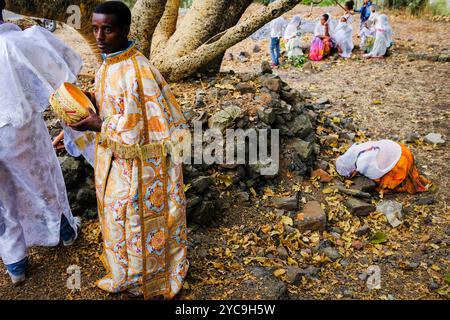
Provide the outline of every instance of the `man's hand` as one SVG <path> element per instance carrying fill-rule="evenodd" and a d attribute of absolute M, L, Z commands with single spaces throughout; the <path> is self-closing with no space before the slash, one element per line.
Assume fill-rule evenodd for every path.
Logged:
<path fill-rule="evenodd" d="M 103 123 L 100 117 L 93 110 L 89 108 L 89 116 L 85 119 L 77 123 L 68 126 L 77 131 L 90 131 L 101 132 L 102 124 Z"/>

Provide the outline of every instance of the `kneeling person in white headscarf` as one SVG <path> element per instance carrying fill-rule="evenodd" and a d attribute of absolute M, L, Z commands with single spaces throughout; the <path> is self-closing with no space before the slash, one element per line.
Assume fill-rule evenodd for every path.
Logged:
<path fill-rule="evenodd" d="M 375 41 L 373 45 L 372 50 L 367 54 L 363 57 L 370 58 L 377 58 L 385 56 L 388 48 L 392 46 L 392 38 L 393 32 L 391 27 L 388 21 L 388 17 L 385 14 L 378 16 L 375 28 Z"/>

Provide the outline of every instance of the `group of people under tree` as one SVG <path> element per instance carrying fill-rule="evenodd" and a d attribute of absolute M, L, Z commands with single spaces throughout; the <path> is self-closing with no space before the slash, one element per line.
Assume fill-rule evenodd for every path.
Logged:
<path fill-rule="evenodd" d="M 95 283 L 101 289 L 111 293 L 126 292 L 146 298 L 158 297 L 173 298 L 181 290 L 189 265 L 187 258 L 186 204 L 181 163 L 174 151 L 187 142 L 190 132 L 179 105 L 167 82 L 129 38 L 131 12 L 125 4 L 119 1 L 107 1 L 96 7 L 92 15 L 92 30 L 104 60 L 96 75 L 94 92 L 85 92 L 95 107 L 84 120 L 73 124 L 63 124 L 65 135 L 64 143 L 69 154 L 83 155 L 94 168 L 98 213 L 102 236 L 103 252 L 101 258 L 107 274 Z M 73 245 L 80 234 L 81 220 L 73 216 L 70 208 L 62 172 L 43 117 L 43 111 L 47 109 L 50 97 L 64 82 L 75 83 L 84 62 L 78 54 L 45 29 L 36 26 L 22 31 L 17 25 L 3 22 L 2 11 L 5 7 L 5 0 L 0 0 L 0 63 L 3 69 L 0 75 L 0 256 L 13 283 L 17 285 L 25 281 L 29 263 L 27 248 L 34 246 L 57 246 L 61 241 L 64 246 Z M 411 193 L 427 190 L 431 183 L 417 172 L 411 152 L 405 147 L 394 142 L 378 141 L 354 145 L 336 162 L 337 171 L 344 176 L 352 177 L 359 173 L 377 181 L 380 191 L 405 191 Z M 292 52 L 299 49 L 297 41 L 288 45 Z M 288 28 L 287 35 L 296 35 L 295 28 Z M 294 27 L 300 18 L 293 18 Z"/>
<path fill-rule="evenodd" d="M 361 19 L 359 36 L 361 39 L 359 46 L 361 51 L 365 53 L 363 56 L 367 58 L 377 58 L 384 57 L 393 43 L 392 38 L 392 29 L 385 14 L 379 14 L 377 5 L 371 3 L 370 0 L 364 0 L 363 6 L 359 9 L 354 9 L 354 1 L 347 1 L 343 7 L 345 11 L 336 25 L 331 15 L 327 13 L 321 15 L 315 27 L 308 55 L 309 59 L 313 61 L 321 61 L 335 51 L 341 58 L 350 58 L 354 49 L 353 38 L 353 14 L 359 12 Z M 270 53 L 273 67 L 277 67 L 280 63 L 280 40 L 283 39 L 286 46 L 286 55 L 289 61 L 304 55 L 301 45 L 301 38 L 303 34 L 302 27 L 302 20 L 300 16 L 296 15 L 291 20 L 285 29 L 286 22 L 284 18 L 280 17 L 272 21 L 270 26 L 271 32 Z"/>

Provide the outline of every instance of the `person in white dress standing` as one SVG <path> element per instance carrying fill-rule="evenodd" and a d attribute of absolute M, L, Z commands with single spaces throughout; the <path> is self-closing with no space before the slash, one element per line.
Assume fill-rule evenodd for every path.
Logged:
<path fill-rule="evenodd" d="M 62 240 L 64 245 L 70 245 L 76 240 L 80 221 L 72 215 L 69 205 L 63 176 L 57 157 L 53 149 L 51 139 L 45 124 L 42 112 L 47 108 L 50 94 L 64 82 L 75 82 L 82 65 L 81 57 L 42 27 L 36 26 L 23 31 L 15 24 L 5 23 L 0 14 L 0 63 L 2 70 L 0 74 L 0 256 L 14 284 L 22 283 L 25 279 L 25 274 L 28 263 L 27 248 L 33 246 L 56 246 Z M 0 13 L 5 7 L 5 0 L 0 0 Z"/>
<path fill-rule="evenodd" d="M 304 55 L 301 46 L 301 32 L 300 28 L 302 22 L 300 16 L 296 15 L 292 19 L 289 23 L 285 31 L 284 36 L 284 40 L 286 44 L 287 55 L 288 59 L 292 60 L 297 57 L 300 57 Z"/>

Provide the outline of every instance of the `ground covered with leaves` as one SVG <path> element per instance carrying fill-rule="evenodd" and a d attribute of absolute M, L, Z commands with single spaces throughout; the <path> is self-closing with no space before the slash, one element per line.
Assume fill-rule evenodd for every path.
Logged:
<path fill-rule="evenodd" d="M 450 223 L 449 208 L 449 170 L 450 64 L 433 57 L 449 54 L 449 23 L 415 18 L 397 12 L 391 14 L 396 44 L 389 58 L 378 60 L 364 60 L 357 53 L 349 60 L 328 60 L 313 64 L 307 63 L 301 68 L 287 66 L 273 71 L 293 87 L 302 92 L 312 104 L 318 104 L 316 134 L 321 145 L 317 163 L 323 171 L 320 175 L 303 177 L 296 176 L 284 165 L 278 178 L 268 183 L 261 193 L 251 192 L 249 199 L 241 199 L 235 186 L 216 181 L 225 205 L 220 219 L 207 227 L 189 227 L 189 252 L 190 270 L 179 299 L 449 299 L 449 247 Z M 382 198 L 374 192 L 364 200 L 375 205 L 388 199 L 402 204 L 402 225 L 393 228 L 382 213 L 376 210 L 367 215 L 358 216 L 350 212 L 346 202 L 350 196 L 338 190 L 343 186 L 351 189 L 355 184 L 338 176 L 334 168 L 334 160 L 354 142 L 386 138 L 405 143 L 413 151 L 420 171 L 432 181 L 434 186 L 430 192 L 418 195 L 387 194 Z M 105 272 L 100 262 L 101 242 L 98 220 L 85 218 L 80 238 L 71 248 L 35 248 L 30 250 L 31 265 L 26 283 L 16 288 L 11 285 L 2 265 L 0 277 L 0 299 L 132 299 L 128 294 L 110 295 L 96 288 L 94 284 Z M 233 70 L 237 73 L 259 72 L 261 60 L 268 59 L 267 42 L 247 40 L 228 50 L 234 58 L 223 63 L 223 71 Z M 301 231 L 295 226 L 304 216 L 304 203 L 317 200 L 327 216 L 326 230 Z M 195 104 L 197 90 L 210 86 L 202 81 L 191 81 L 172 86 L 182 104 Z M 94 65 L 86 47 L 66 28 L 56 33 L 80 51 L 88 62 L 84 72 L 91 73 Z M 82 274 L 81 291 L 70 291 L 66 286 L 69 265 L 80 265 Z M 274 199 L 298 194 L 301 208 L 293 213 L 274 206 Z M 441 133 L 447 141 L 441 146 L 426 142 L 424 138 L 429 133 Z M 381 280 L 379 289 L 369 289 L 373 268 L 380 270 Z M 310 8 L 299 6 L 285 16 L 290 17 L 294 14 L 307 15 Z M 313 16 L 325 11 L 338 12 L 337 8 L 315 9 Z M 248 58 L 240 60 L 236 58 L 243 51 L 249 52 Z M 230 97 L 239 98 L 239 94 L 230 88 Z M 256 44 L 262 51 L 252 52 Z"/>

